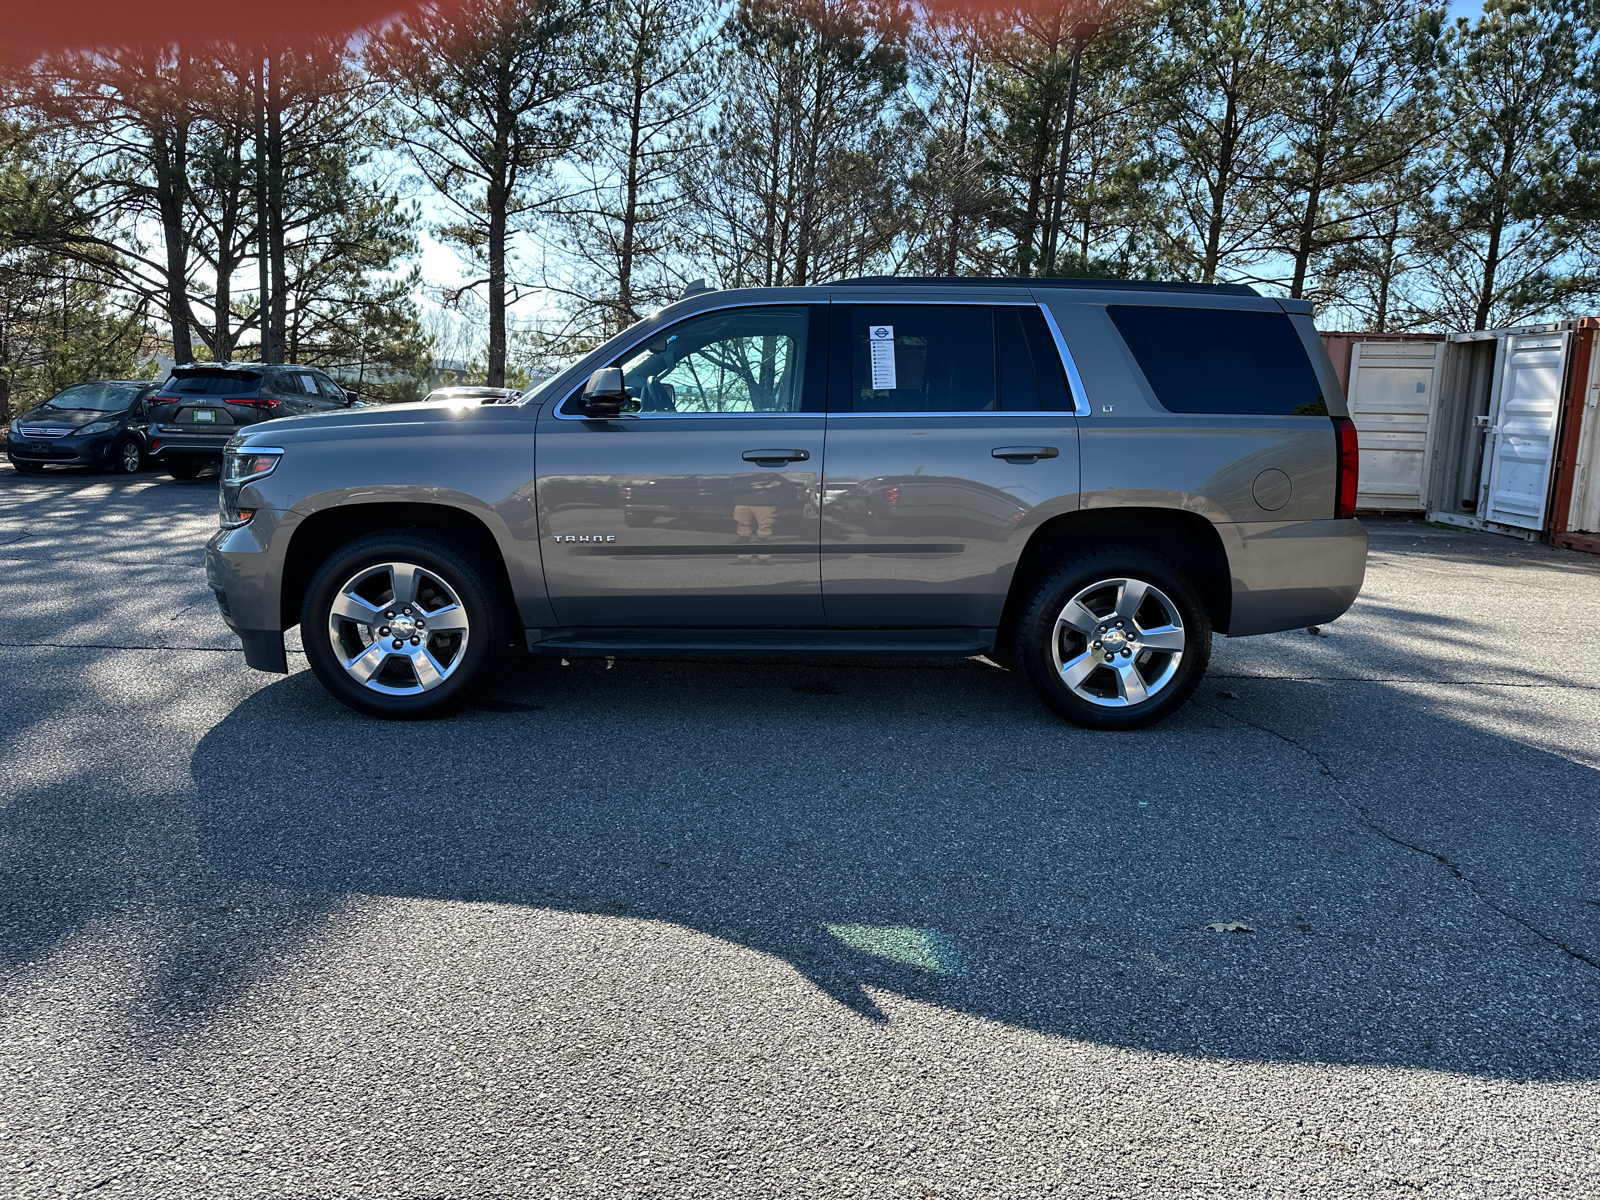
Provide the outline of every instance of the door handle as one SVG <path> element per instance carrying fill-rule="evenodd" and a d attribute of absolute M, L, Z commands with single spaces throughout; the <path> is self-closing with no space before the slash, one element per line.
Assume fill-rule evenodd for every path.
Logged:
<path fill-rule="evenodd" d="M 774 465 L 790 462 L 805 461 L 809 459 L 809 452 L 803 449 L 758 449 L 746 451 L 742 454 L 743 460 L 761 465 Z"/>
<path fill-rule="evenodd" d="M 1032 460 L 1058 457 L 1059 451 L 1055 446 L 1005 446 L 992 449 L 992 457 L 1012 461 Z"/>

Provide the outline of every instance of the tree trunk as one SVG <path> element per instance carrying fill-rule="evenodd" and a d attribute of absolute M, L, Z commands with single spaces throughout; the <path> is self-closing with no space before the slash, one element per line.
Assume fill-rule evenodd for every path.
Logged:
<path fill-rule="evenodd" d="M 1045 250 L 1043 275 L 1052 275 L 1055 271 L 1059 233 L 1062 223 L 1062 209 L 1077 97 L 1083 41 L 1075 36 L 1069 74 L 1069 86 L 1064 128 L 1052 198 L 1050 206 Z"/>
<path fill-rule="evenodd" d="M 278 361 L 295 361 L 297 355 L 285 352 L 287 341 L 287 306 L 284 204 L 284 143 L 282 121 L 282 77 L 281 58 L 275 57 L 271 64 L 266 111 L 268 166 L 268 226 L 271 277 L 276 283 L 271 300 L 271 338 Z"/>
<path fill-rule="evenodd" d="M 642 109 L 645 90 L 643 37 L 636 44 L 632 64 L 632 86 L 629 115 L 629 141 L 626 171 L 624 207 L 618 268 L 618 312 L 614 330 L 619 330 L 638 318 L 633 303 L 632 274 L 635 252 L 642 131 Z"/>
<path fill-rule="evenodd" d="M 794 286 L 806 286 L 810 281 L 810 259 L 813 252 L 813 233 L 819 178 L 821 127 L 824 117 L 825 68 L 819 48 L 817 64 L 813 74 L 808 129 L 806 134 L 804 168 L 801 180 L 800 211 L 796 240 Z"/>
<path fill-rule="evenodd" d="M 972 100 L 975 83 L 977 57 L 976 48 L 970 48 L 962 81 L 961 113 L 956 158 L 957 169 L 965 173 L 968 153 Z M 963 227 L 963 217 L 959 210 L 952 214 L 945 251 L 943 275 L 955 276 L 957 272 Z"/>
<path fill-rule="evenodd" d="M 1474 330 L 1478 332 L 1487 328 L 1495 296 L 1495 289 L 1502 239 L 1509 215 L 1503 193 L 1497 195 L 1493 206 L 1489 229 L 1489 240 L 1485 255 L 1481 288 L 1476 308 Z M 1497 183 L 1503 185 L 1510 180 L 1518 156 L 1513 142 L 1508 138 L 1502 152 L 1502 163 Z"/>
<path fill-rule="evenodd" d="M 504 165 L 500 166 L 501 177 L 492 183 L 488 191 L 488 260 L 489 276 L 487 301 L 488 307 L 487 386 L 498 387 L 505 386 L 506 348 L 506 250 L 507 232 L 506 189 L 503 179 Z"/>
<path fill-rule="evenodd" d="M 235 336 L 231 322 L 231 276 L 241 260 L 235 254 L 235 240 L 241 216 L 237 184 L 243 177 L 243 138 L 236 127 L 230 135 L 233 139 L 228 167 L 229 195 L 223 200 L 218 225 L 217 270 L 212 348 L 213 358 L 221 362 L 231 362 Z"/>
<path fill-rule="evenodd" d="M 166 255 L 166 286 L 165 307 L 172 334 L 174 363 L 181 365 L 193 362 L 192 317 L 187 294 L 188 248 L 184 219 L 187 191 L 188 126 L 186 118 L 181 118 L 171 128 L 152 132 L 157 146 L 156 165 L 156 193 Z"/>
<path fill-rule="evenodd" d="M 270 240 L 268 230 L 268 186 L 266 172 L 267 159 L 265 117 L 266 57 L 264 51 L 259 53 L 256 69 L 252 76 L 255 87 L 255 154 L 254 173 L 259 294 L 257 317 L 260 339 L 260 362 L 271 363 L 279 361 L 271 334 L 270 309 Z"/>
<path fill-rule="evenodd" d="M 1319 160 L 1308 188 L 1299 226 L 1297 241 L 1294 254 L 1294 268 L 1290 290 L 1291 298 L 1302 299 L 1309 268 L 1309 260 L 1314 250 L 1315 230 L 1319 214 L 1323 175 L 1323 162 Z"/>
<path fill-rule="evenodd" d="M 1220 259 L 1220 245 L 1233 179 L 1233 154 L 1236 143 L 1235 121 L 1237 114 L 1237 96 L 1231 90 L 1228 95 L 1222 136 L 1219 142 L 1215 182 L 1210 186 L 1211 202 L 1201 282 L 1209 284 L 1214 282 Z"/>

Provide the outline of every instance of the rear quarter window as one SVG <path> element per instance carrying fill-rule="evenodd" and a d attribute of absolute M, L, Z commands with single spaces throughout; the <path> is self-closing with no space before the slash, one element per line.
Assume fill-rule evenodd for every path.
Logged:
<path fill-rule="evenodd" d="M 1317 373 L 1288 315 L 1280 313 L 1172 306 L 1110 305 L 1106 309 L 1163 407 L 1178 413 L 1327 416 L 1328 412 Z"/>

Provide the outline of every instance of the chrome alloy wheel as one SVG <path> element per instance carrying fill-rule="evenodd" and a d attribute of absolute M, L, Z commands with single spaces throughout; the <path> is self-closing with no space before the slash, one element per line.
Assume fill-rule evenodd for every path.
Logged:
<path fill-rule="evenodd" d="M 142 463 L 142 455 L 139 445 L 135 442 L 130 440 L 123 443 L 119 452 L 120 468 L 123 473 L 132 474 L 138 471 Z"/>
<path fill-rule="evenodd" d="M 329 610 L 328 635 L 339 664 L 361 686 L 384 695 L 417 695 L 442 685 L 462 662 L 470 630 L 467 615 L 458 595 L 437 573 L 410 563 L 395 562 L 368 566 L 349 578 L 339 589 Z"/>
<path fill-rule="evenodd" d="M 1071 598 L 1058 615 L 1052 641 L 1053 664 L 1066 686 L 1082 700 L 1104 707 L 1129 707 L 1155 698 L 1175 679 L 1187 641 L 1182 619 L 1174 602 L 1157 588 L 1139 579 L 1113 578 L 1094 582 Z"/>

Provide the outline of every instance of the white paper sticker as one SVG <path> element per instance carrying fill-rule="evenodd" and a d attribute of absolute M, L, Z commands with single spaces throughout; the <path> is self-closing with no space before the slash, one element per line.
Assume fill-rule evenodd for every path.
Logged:
<path fill-rule="evenodd" d="M 892 325 L 869 326 L 869 337 L 871 360 L 872 388 L 876 390 L 893 390 L 897 388 L 894 348 L 894 334 Z"/>

